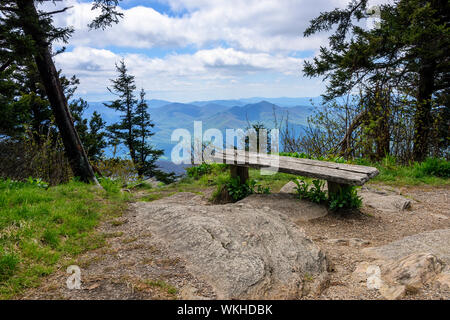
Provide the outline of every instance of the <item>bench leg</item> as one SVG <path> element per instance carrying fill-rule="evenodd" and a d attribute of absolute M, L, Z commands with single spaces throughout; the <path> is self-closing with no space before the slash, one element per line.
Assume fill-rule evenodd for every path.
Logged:
<path fill-rule="evenodd" d="M 249 178 L 249 168 L 240 166 L 231 165 L 230 167 L 231 177 L 234 178 L 239 177 L 240 181 L 242 184 L 246 182 Z"/>
<path fill-rule="evenodd" d="M 330 200 L 331 194 L 341 193 L 339 192 L 344 191 L 345 193 L 345 190 L 350 188 L 351 186 L 346 184 L 342 184 L 329 181 L 327 181 L 328 189 L 328 197 Z"/>

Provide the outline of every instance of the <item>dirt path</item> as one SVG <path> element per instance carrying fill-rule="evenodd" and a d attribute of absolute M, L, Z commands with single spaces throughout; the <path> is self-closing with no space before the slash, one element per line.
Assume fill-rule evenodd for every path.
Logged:
<path fill-rule="evenodd" d="M 450 228 L 450 222 L 449 187 L 440 188 L 416 187 L 396 189 L 392 189 L 380 186 L 381 188 L 388 189 L 394 194 L 400 194 L 413 200 L 412 209 L 408 210 L 392 212 L 381 211 L 366 205 L 361 209 L 361 214 L 356 214 L 346 217 L 331 215 L 307 222 L 298 222 L 309 236 L 325 251 L 334 264 L 335 272 L 330 273 L 331 277 L 331 285 L 321 294 L 320 299 L 382 299 L 377 290 L 368 290 L 365 283 L 360 283 L 351 276 L 359 262 L 367 261 L 367 257 L 363 255 L 361 248 L 380 246 L 405 237 L 427 231 Z M 450 290 L 441 290 L 427 286 L 417 294 L 405 296 L 405 299 L 450 299 Z M 356 238 L 370 242 L 359 247 L 343 244 L 335 243 L 334 239 L 349 239 Z"/>
<path fill-rule="evenodd" d="M 214 293 L 209 285 L 188 272 L 182 259 L 173 256 L 156 245 L 150 233 L 138 233 L 131 227 L 134 216 L 132 207 L 121 219 L 105 222 L 99 229 L 107 238 L 107 245 L 100 249 L 89 252 L 81 256 L 76 263 L 81 268 L 82 290 L 69 290 L 66 285 L 67 273 L 62 268 L 45 280 L 41 287 L 29 291 L 21 298 L 26 299 L 192 299 L 200 298 L 215 299 Z M 327 254 L 334 266 L 329 287 L 318 297 L 305 297 L 317 299 L 382 299 L 377 291 L 369 289 L 351 276 L 358 262 L 367 261 L 360 250 L 365 247 L 383 245 L 407 236 L 430 230 L 450 228 L 449 187 L 416 187 L 393 189 L 382 186 L 372 186 L 390 194 L 400 194 L 413 200 L 411 210 L 385 212 L 365 205 L 360 212 L 345 216 L 333 214 L 314 220 L 296 222 Z M 406 296 L 405 299 L 450 299 L 450 291 L 440 288 L 426 287 L 418 293 Z M 364 241 L 355 247 L 336 239 L 349 239 L 355 237 Z M 204 198 L 198 196 L 191 201 L 205 202 Z"/>

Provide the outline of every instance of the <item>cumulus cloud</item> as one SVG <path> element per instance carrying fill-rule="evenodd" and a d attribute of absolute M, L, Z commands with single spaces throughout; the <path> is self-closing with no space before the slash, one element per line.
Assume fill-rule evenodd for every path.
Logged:
<path fill-rule="evenodd" d="M 114 64 L 123 57 L 132 74 L 136 76 L 137 84 L 155 92 L 171 92 L 175 95 L 194 97 L 197 91 L 197 98 L 221 98 L 268 94 L 306 96 L 320 94 L 322 86 L 320 79 L 309 80 L 301 77 L 300 72 L 303 60 L 297 57 L 311 55 L 328 42 L 325 34 L 303 39 L 302 33 L 312 19 L 322 12 L 347 5 L 348 0 L 180 0 L 156 0 L 170 9 L 163 13 L 149 7 L 129 5 L 147 2 L 128 0 L 126 9 L 119 8 L 125 16 L 119 23 L 105 30 L 88 30 L 87 24 L 99 13 L 91 10 L 91 4 L 83 0 L 66 0 L 56 6 L 69 5 L 73 7 L 64 13 L 55 16 L 55 24 L 63 26 L 72 25 L 76 31 L 70 40 L 71 50 L 56 56 L 57 65 L 68 75 L 75 74 L 81 79 L 80 93 L 104 97 L 109 80 L 116 76 Z M 172 53 L 151 55 L 151 49 Z M 47 2 L 42 7 L 56 9 L 52 3 Z"/>
<path fill-rule="evenodd" d="M 230 48 L 216 48 L 208 50 L 200 50 L 193 54 L 171 54 L 163 58 L 154 58 L 141 54 L 131 54 L 119 55 L 108 50 L 85 47 L 77 47 L 73 51 L 65 52 L 56 56 L 56 64 L 67 74 L 77 74 L 82 80 L 83 88 L 89 87 L 91 91 L 102 92 L 108 84 L 107 80 L 116 77 L 115 64 L 123 58 L 131 74 L 136 76 L 137 82 L 142 84 L 155 83 L 155 79 L 164 86 L 170 83 L 178 85 L 201 81 L 225 81 L 230 84 L 236 83 L 236 79 L 245 75 L 262 74 L 279 74 L 290 75 L 294 74 L 295 66 L 301 64 L 302 59 L 264 53 L 248 53 Z"/>
<path fill-rule="evenodd" d="M 312 6 L 311 0 L 218 0 L 214 1 L 196 0 L 165 0 L 174 12 L 183 10 L 183 15 L 173 15 L 163 14 L 149 7 L 138 6 L 125 10 L 121 10 L 124 14 L 124 18 L 120 23 L 105 31 L 88 31 L 87 25 L 95 16 L 97 12 L 91 11 L 91 4 L 68 0 L 68 4 L 74 7 L 65 13 L 56 17 L 56 22 L 61 25 L 73 25 L 77 30 L 71 42 L 76 45 L 103 47 L 112 45 L 125 47 L 144 48 L 160 47 L 175 48 L 193 45 L 199 48 L 212 44 L 225 43 L 229 46 L 242 50 L 248 50 L 268 52 L 281 51 L 316 50 L 320 44 L 325 43 L 325 37 L 321 35 L 306 39 L 301 36 L 310 20 L 323 10 L 345 5 L 348 0 L 315 0 Z"/>

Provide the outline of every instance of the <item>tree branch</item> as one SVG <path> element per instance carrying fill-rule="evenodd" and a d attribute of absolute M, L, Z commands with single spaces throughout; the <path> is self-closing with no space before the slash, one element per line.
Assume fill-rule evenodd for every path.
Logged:
<path fill-rule="evenodd" d="M 56 14 L 58 13 L 62 13 L 68 10 L 69 9 L 73 8 L 73 6 L 68 6 L 70 7 L 66 7 L 60 10 L 53 11 L 49 12 L 44 12 L 39 14 L 40 17 L 43 16 Z"/>

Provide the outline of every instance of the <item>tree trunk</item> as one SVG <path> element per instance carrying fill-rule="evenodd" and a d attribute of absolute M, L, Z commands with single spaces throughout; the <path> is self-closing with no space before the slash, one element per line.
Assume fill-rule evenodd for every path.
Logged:
<path fill-rule="evenodd" d="M 414 140 L 413 157 L 415 161 L 422 161 L 428 156 L 428 143 L 431 124 L 431 100 L 434 87 L 434 83 L 435 63 L 431 61 L 425 61 L 419 73 L 419 83 L 417 105 L 414 119 L 415 121 L 415 133 Z"/>
<path fill-rule="evenodd" d="M 380 107 L 382 108 L 380 117 L 378 120 L 378 127 L 377 129 L 378 133 L 376 141 L 377 145 L 376 146 L 376 159 L 379 160 L 383 159 L 385 156 L 390 154 L 390 141 L 389 118 L 389 107 L 387 104 Z"/>
<path fill-rule="evenodd" d="M 17 3 L 19 10 L 20 22 L 26 35 L 33 39 L 35 48 L 34 58 L 38 68 L 40 76 L 44 86 L 62 139 L 64 144 L 66 154 L 69 160 L 74 175 L 78 177 L 85 182 L 92 182 L 99 185 L 76 130 L 74 127 L 73 120 L 67 105 L 67 101 L 55 66 L 53 61 L 45 34 L 40 27 L 38 14 L 33 1 L 27 0 L 19 0 Z"/>

